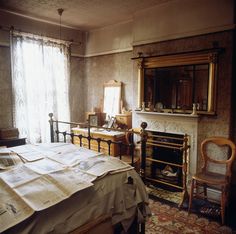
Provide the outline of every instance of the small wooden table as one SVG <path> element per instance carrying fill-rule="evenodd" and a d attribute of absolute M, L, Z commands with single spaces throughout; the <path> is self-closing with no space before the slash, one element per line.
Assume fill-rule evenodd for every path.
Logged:
<path fill-rule="evenodd" d="M 125 142 L 125 134 L 121 132 L 109 131 L 103 130 L 105 129 L 99 130 L 95 130 L 91 129 L 90 132 L 90 136 L 96 138 L 100 138 L 103 140 L 110 140 L 113 142 L 117 142 L 122 141 L 124 144 Z M 72 130 L 74 134 L 79 135 L 88 136 L 88 129 L 86 128 L 73 128 Z M 116 144 L 111 144 L 110 151 L 110 155 L 115 156 L 119 156 L 119 146 Z M 108 154 L 108 144 L 105 142 L 101 142 L 100 146 L 101 148 L 101 152 Z M 96 140 L 91 140 L 90 143 L 91 149 L 97 151 L 98 149 L 98 144 Z M 82 146 L 88 148 L 88 141 L 86 138 L 82 138 Z M 74 144 L 80 144 L 80 141 L 78 137 L 74 137 Z"/>

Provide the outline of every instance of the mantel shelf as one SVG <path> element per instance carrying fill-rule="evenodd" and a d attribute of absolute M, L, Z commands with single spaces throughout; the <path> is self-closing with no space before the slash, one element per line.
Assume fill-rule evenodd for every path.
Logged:
<path fill-rule="evenodd" d="M 182 117 L 193 118 L 197 118 L 200 116 L 198 115 L 185 114 L 179 113 L 173 113 L 159 112 L 143 111 L 141 111 L 135 110 L 135 113 L 138 114 L 153 115 L 169 116 L 172 117 Z"/>

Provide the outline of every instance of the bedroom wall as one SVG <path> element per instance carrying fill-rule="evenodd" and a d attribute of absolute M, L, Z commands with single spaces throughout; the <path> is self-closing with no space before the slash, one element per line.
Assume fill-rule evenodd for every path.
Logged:
<path fill-rule="evenodd" d="M 94 107 L 102 107 L 103 87 L 104 83 L 110 80 L 114 80 L 121 81 L 123 85 L 122 88 L 122 99 L 127 110 L 132 109 L 133 97 L 133 85 L 132 80 L 133 68 L 131 59 L 132 55 L 132 39 L 133 21 L 127 21 L 114 25 L 105 27 L 87 32 L 86 37 L 85 64 L 85 76 L 86 84 L 85 82 L 86 94 L 85 111 L 92 111 Z"/>
<path fill-rule="evenodd" d="M 85 85 L 84 64 L 84 58 L 76 57 L 72 57 L 71 60 L 71 69 L 70 90 L 70 101 L 71 117 L 71 121 L 74 122 L 79 122 L 83 121 L 84 117 L 85 105 L 85 88 L 84 90 Z"/>
<path fill-rule="evenodd" d="M 128 51 L 132 51 L 132 44 L 133 38 L 132 34 L 133 30 L 133 21 L 126 21 L 128 22 L 123 22 L 115 25 L 109 26 L 95 30 L 94 30 L 87 32 L 86 37 L 86 45 L 85 56 L 88 57 L 101 55 L 114 53 L 118 53 Z"/>
<path fill-rule="evenodd" d="M 10 54 L 9 47 L 4 46 L 0 46 L 0 111 L 0 128 L 5 128 L 12 127 L 12 103 L 11 96 L 12 98 L 11 85 L 11 78 L 10 73 L 11 69 L 10 64 Z"/>
<path fill-rule="evenodd" d="M 234 0 L 173 0 L 166 3 L 147 9 L 138 12 L 132 16 L 134 20 L 90 31 L 87 33 L 86 50 L 85 52 L 87 56 L 94 55 L 100 55 L 106 53 L 113 53 L 117 51 L 130 49 L 131 46 L 169 40 L 214 32 L 227 30 L 234 28 Z"/>
<path fill-rule="evenodd" d="M 166 40 L 186 37 L 220 31 L 222 31 L 233 27 L 233 22 L 234 10 L 233 8 L 234 0 L 176 0 L 148 9 L 146 9 L 135 14 L 134 18 L 133 37 L 133 41 L 134 45 L 143 44 Z"/>
<path fill-rule="evenodd" d="M 85 59 L 85 69 L 86 81 L 85 86 L 87 95 L 86 98 L 87 101 L 85 105 L 85 111 L 91 111 L 95 107 L 102 107 L 103 88 L 103 84 L 109 80 L 113 80 L 122 81 L 123 86 L 122 87 L 122 98 L 124 101 L 124 106 L 128 109 L 132 109 L 133 93 L 133 88 L 132 80 L 133 68 L 131 59 L 132 55 L 132 52 L 121 52 L 123 53 L 118 53 L 99 56 L 95 56 L 91 57 Z"/>

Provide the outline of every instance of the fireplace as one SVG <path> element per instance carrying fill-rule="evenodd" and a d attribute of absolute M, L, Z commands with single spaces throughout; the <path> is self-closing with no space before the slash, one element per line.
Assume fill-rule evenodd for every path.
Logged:
<path fill-rule="evenodd" d="M 163 134 L 176 134 L 176 136 L 184 136 L 186 133 L 188 137 L 188 142 L 189 148 L 188 152 L 187 173 L 187 181 L 189 181 L 192 175 L 196 173 L 197 169 L 197 163 L 198 159 L 197 158 L 198 124 L 198 116 L 194 116 L 189 114 L 181 114 L 163 113 L 151 112 L 135 111 L 133 115 L 133 127 L 135 128 L 139 127 L 142 122 L 147 122 L 147 130 L 154 132 L 159 132 Z M 151 150 L 157 150 L 156 148 Z"/>

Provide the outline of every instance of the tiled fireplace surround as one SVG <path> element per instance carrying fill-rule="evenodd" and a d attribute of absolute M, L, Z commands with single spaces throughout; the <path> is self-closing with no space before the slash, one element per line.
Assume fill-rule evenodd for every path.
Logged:
<path fill-rule="evenodd" d="M 167 133 L 186 134 L 188 135 L 189 139 L 188 145 L 190 146 L 188 158 L 189 160 L 188 167 L 188 181 L 197 170 L 198 154 L 197 155 L 198 127 L 198 116 L 193 116 L 189 114 L 174 114 L 164 113 L 148 112 L 144 112 L 138 111 L 133 114 L 133 127 L 140 127 L 142 122 L 147 122 L 147 130 L 163 132 Z"/>

